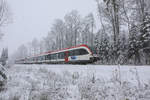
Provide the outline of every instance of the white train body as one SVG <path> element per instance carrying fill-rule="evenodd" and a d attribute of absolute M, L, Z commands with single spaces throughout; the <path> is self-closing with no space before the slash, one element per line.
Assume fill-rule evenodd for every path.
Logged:
<path fill-rule="evenodd" d="M 94 54 L 93 53 L 90 48 L 86 45 L 78 45 L 80 46 L 70 47 L 72 48 L 67 48 L 60 50 L 56 51 L 48 52 L 41 54 L 35 56 L 22 59 L 19 59 L 15 61 L 15 63 L 20 64 L 34 64 L 38 63 L 36 64 L 47 63 L 67 63 L 82 64 L 92 63 L 98 60 L 98 57 Z"/>

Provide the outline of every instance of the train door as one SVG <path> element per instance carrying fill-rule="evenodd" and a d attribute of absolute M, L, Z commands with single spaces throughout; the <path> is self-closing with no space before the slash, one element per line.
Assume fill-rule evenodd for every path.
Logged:
<path fill-rule="evenodd" d="M 67 50 L 65 53 L 65 62 L 69 62 L 68 61 L 69 52 Z"/>

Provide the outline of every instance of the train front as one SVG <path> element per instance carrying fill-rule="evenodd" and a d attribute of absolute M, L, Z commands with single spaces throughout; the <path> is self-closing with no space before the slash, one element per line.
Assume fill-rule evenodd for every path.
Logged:
<path fill-rule="evenodd" d="M 99 60 L 100 60 L 100 59 L 97 52 L 96 47 L 94 47 L 88 46 L 90 50 L 92 53 L 92 57 L 90 59 L 91 62 L 95 62 Z"/>

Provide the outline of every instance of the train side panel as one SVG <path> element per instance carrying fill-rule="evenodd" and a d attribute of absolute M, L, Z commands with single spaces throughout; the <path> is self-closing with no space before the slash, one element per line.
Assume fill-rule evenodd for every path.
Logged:
<path fill-rule="evenodd" d="M 47 53 L 40 55 L 32 57 L 30 57 L 23 59 L 17 60 L 16 63 L 21 64 L 21 63 L 28 64 L 39 64 L 46 63 L 50 64 L 48 63 L 52 64 L 55 63 L 53 64 L 62 63 L 73 63 L 80 64 L 85 63 L 83 64 L 89 63 L 91 63 L 97 60 L 93 60 L 97 57 L 94 57 L 92 52 L 91 51 L 88 47 L 89 46 L 83 45 L 75 47 L 74 47 L 67 49 L 65 49 L 53 52 Z"/>

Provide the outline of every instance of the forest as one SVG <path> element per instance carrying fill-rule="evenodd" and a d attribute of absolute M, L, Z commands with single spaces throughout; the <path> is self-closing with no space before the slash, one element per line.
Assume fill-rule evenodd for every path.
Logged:
<path fill-rule="evenodd" d="M 94 0 L 97 10 L 96 16 L 94 16 L 93 11 L 86 16 L 82 16 L 77 10 L 73 10 L 66 14 L 63 19 L 57 19 L 53 22 L 52 26 L 46 36 L 40 39 L 41 40 L 36 39 L 36 38 L 25 44 L 22 44 L 14 54 L 13 57 L 16 58 L 22 58 L 48 51 L 56 50 L 60 50 L 60 49 L 78 45 L 83 44 L 96 48 L 97 53 L 101 60 L 97 64 L 124 64 L 149 65 L 150 63 L 150 5 L 150 0 Z"/>

